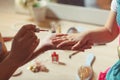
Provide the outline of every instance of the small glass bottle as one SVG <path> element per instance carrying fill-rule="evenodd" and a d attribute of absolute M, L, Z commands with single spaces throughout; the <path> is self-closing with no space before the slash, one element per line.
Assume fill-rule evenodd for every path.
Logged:
<path fill-rule="evenodd" d="M 51 54 L 53 64 L 54 63 L 58 63 L 59 61 L 59 56 L 60 55 L 56 54 L 56 52 L 53 52 L 52 56 Z"/>
<path fill-rule="evenodd" d="M 56 33 L 56 24 L 53 20 L 50 24 L 51 29 L 51 33 Z"/>

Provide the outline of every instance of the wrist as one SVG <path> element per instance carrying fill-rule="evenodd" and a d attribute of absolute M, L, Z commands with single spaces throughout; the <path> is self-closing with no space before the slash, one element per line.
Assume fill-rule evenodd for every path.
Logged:
<path fill-rule="evenodd" d="M 13 58 L 10 54 L 5 58 L 5 62 L 6 60 L 7 62 L 12 64 L 13 66 L 18 67 L 20 66 L 20 63 L 16 61 L 14 57 Z"/>
<path fill-rule="evenodd" d="M 0 80 L 8 80 L 17 69 L 19 66 L 18 64 L 15 64 L 13 60 L 12 60 L 7 56 L 0 64 Z"/>
<path fill-rule="evenodd" d="M 40 53 L 42 53 L 49 50 L 49 47 L 44 45 L 42 46 L 40 46 L 39 49 Z"/>
<path fill-rule="evenodd" d="M 49 42 L 45 44 L 44 43 L 40 45 L 39 50 L 40 48 L 41 52 L 44 52 L 52 49 L 56 49 L 56 47 L 51 43 L 53 42 Z"/>
<path fill-rule="evenodd" d="M 92 39 L 91 36 L 92 38 L 92 33 L 89 31 L 85 31 L 87 32 L 83 32 L 83 36 L 84 36 L 86 40 L 91 40 Z"/>

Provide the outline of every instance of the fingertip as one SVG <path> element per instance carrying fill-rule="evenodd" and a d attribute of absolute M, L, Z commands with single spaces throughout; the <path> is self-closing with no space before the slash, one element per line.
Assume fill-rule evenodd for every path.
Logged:
<path fill-rule="evenodd" d="M 25 24 L 25 26 L 24 24 L 22 28 L 26 30 L 31 30 L 35 31 L 36 27 L 36 25 L 32 24 Z"/>
<path fill-rule="evenodd" d="M 55 35 L 59 37 L 62 36 L 67 36 L 68 34 L 59 33 Z"/>
<path fill-rule="evenodd" d="M 54 39 L 50 40 L 54 43 L 56 40 Z"/>
<path fill-rule="evenodd" d="M 57 43 L 56 40 L 52 40 L 52 43 L 55 44 Z"/>
<path fill-rule="evenodd" d="M 75 50 L 77 47 L 75 44 L 72 48 L 72 50 Z"/>
<path fill-rule="evenodd" d="M 62 48 L 58 45 L 55 47 L 60 48 Z"/>
<path fill-rule="evenodd" d="M 75 47 L 70 48 L 73 50 L 76 50 Z"/>
<path fill-rule="evenodd" d="M 71 50 L 74 50 L 74 47 L 72 47 Z"/>
<path fill-rule="evenodd" d="M 58 48 L 62 48 L 62 44 L 58 44 L 57 47 Z"/>
<path fill-rule="evenodd" d="M 36 43 L 40 43 L 40 39 L 35 40 L 38 42 Z"/>
<path fill-rule="evenodd" d="M 40 41 L 40 39 L 36 39 L 38 40 L 35 40 L 34 45 L 35 47 L 38 46 L 38 45 Z"/>
<path fill-rule="evenodd" d="M 33 24 L 26 24 L 22 26 L 27 26 L 35 28 L 37 26 Z"/>

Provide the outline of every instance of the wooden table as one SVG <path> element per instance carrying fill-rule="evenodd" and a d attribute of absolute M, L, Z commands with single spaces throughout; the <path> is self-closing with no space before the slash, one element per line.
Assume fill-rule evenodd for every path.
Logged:
<path fill-rule="evenodd" d="M 94 46 L 92 49 L 88 50 L 84 51 L 86 52 L 81 52 L 73 57 L 72 59 L 69 59 L 69 55 L 73 52 L 72 51 L 54 50 L 52 50 L 48 51 L 43 54 L 39 56 L 34 60 L 32 61 L 20 68 L 22 70 L 23 74 L 17 77 L 11 77 L 11 79 L 9 80 L 75 80 L 76 78 L 77 73 L 78 69 L 80 66 L 85 64 L 86 57 L 89 53 L 93 53 L 94 54 L 96 58 L 94 62 L 92 67 L 94 71 L 94 76 L 93 80 L 97 80 L 98 76 L 101 71 L 105 71 L 108 67 L 110 67 L 118 60 L 117 51 L 118 42 L 118 38 L 112 42 L 105 45 L 98 46 Z M 33 21 L 32 21 L 29 15 L 16 14 L 14 11 L 10 12 L 11 13 L 6 12 L 2 11 L 4 12 L 0 12 L 0 32 L 1 32 L 3 36 L 14 36 L 19 29 L 19 27 L 18 26 L 22 24 L 32 23 L 36 23 Z M 87 29 L 88 30 L 97 28 L 97 25 L 94 25 L 82 23 L 69 21 L 62 20 L 58 20 L 58 21 L 61 25 L 62 33 L 66 33 L 69 28 L 74 26 L 77 27 L 83 27 Z M 40 61 L 49 69 L 49 72 L 47 73 L 44 72 L 34 73 L 27 69 L 30 65 L 34 64 L 35 60 Z M 65 63 L 66 65 L 64 66 L 56 64 L 53 64 L 51 60 L 51 53 L 55 51 L 59 54 L 60 61 Z M 40 23 L 43 24 L 38 27 L 42 28 L 46 28 L 48 29 L 50 28 L 47 23 L 51 22 L 52 21 L 57 21 L 54 19 L 47 19 L 44 23 Z M 37 34 L 41 41 L 46 37 L 43 36 L 48 36 L 52 33 L 48 32 L 42 32 Z M 6 43 L 7 49 L 10 50 L 12 41 Z"/>

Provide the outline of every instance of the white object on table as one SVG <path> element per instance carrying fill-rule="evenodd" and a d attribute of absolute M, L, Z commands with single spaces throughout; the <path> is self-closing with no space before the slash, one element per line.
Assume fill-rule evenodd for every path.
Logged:
<path fill-rule="evenodd" d="M 89 54 L 87 57 L 87 59 L 85 65 L 81 67 L 90 67 L 91 71 L 88 77 L 84 79 L 86 80 L 90 80 L 92 78 L 93 72 L 91 65 L 95 57 L 93 54 Z M 79 76 L 78 75 L 77 73 L 76 80 L 81 80 Z"/>

